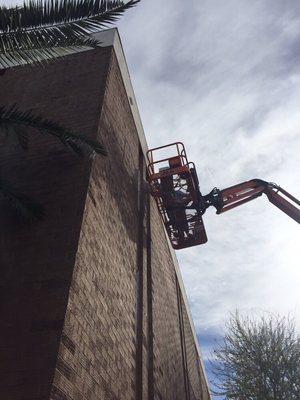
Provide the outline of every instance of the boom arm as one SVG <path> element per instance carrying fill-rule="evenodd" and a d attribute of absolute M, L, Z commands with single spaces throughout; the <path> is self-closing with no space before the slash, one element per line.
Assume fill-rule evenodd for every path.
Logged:
<path fill-rule="evenodd" d="M 297 222 L 300 223 L 300 201 L 286 191 L 275 184 L 266 182 L 258 179 L 254 179 L 222 190 L 215 189 L 203 198 L 205 202 L 206 208 L 212 205 L 217 209 L 217 214 L 223 213 L 240 205 L 250 201 L 260 196 L 264 193 L 268 197 L 269 201 Z"/>
<path fill-rule="evenodd" d="M 221 190 L 215 188 L 205 196 L 201 195 L 196 169 L 194 163 L 188 161 L 184 145 L 180 141 L 148 150 L 147 154 L 148 160 L 148 174 L 149 190 L 155 201 L 173 248 L 180 249 L 203 244 L 207 242 L 207 237 L 202 217 L 209 206 L 214 206 L 219 214 L 237 207 L 258 197 L 264 193 L 273 204 L 297 222 L 300 223 L 300 201 L 278 186 L 259 179 L 255 179 Z"/>

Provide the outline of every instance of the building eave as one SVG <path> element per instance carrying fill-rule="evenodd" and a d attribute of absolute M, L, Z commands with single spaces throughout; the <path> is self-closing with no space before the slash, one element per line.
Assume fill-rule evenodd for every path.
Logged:
<path fill-rule="evenodd" d="M 94 35 L 94 37 L 101 42 L 101 47 L 113 46 L 114 51 L 117 58 L 122 78 L 128 97 L 128 99 L 138 134 L 141 147 L 147 163 L 146 155 L 148 148 L 147 142 L 140 115 L 131 80 L 128 67 L 126 60 L 124 51 L 118 30 L 117 28 L 113 28 Z M 174 265 L 176 274 L 185 306 L 187 311 L 190 324 L 193 334 L 195 343 L 199 357 L 203 373 L 205 378 L 208 391 L 209 393 L 209 386 L 199 342 L 191 313 L 185 288 L 176 254 L 170 243 L 166 230 L 164 230 L 167 240 Z"/>

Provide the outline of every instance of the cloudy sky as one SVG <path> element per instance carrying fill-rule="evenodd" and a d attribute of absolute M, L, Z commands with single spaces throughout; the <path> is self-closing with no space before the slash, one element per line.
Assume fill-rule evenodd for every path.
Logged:
<path fill-rule="evenodd" d="M 252 178 L 260 178 L 278 183 L 297 197 L 300 198 L 300 5 L 299 0 L 162 0 L 143 0 L 135 9 L 128 12 L 118 24 L 149 146 L 157 146 L 178 140 L 185 143 L 189 158 L 196 163 L 202 193 L 206 194 L 215 186 L 221 189 Z M 229 313 L 236 309 L 256 315 L 266 312 L 278 312 L 296 317 L 300 332 L 300 297 L 299 226 L 269 203 L 265 197 L 220 216 L 210 209 L 204 217 L 209 240 L 207 244 L 177 252 L 193 316 L 205 359 L 209 358 L 212 342 L 221 336 Z"/>
<path fill-rule="evenodd" d="M 154 147 L 178 140 L 185 143 L 189 158 L 196 163 L 202 193 L 206 193 L 216 186 L 221 189 L 252 178 L 259 178 L 278 183 L 300 199 L 300 2 L 288 0 L 191 0 L 187 2 L 176 0 L 144 0 L 136 9 L 128 13 L 118 24 L 149 145 Z M 237 309 L 257 316 L 264 312 L 288 314 L 296 318 L 300 331 L 300 295 L 299 226 L 271 204 L 266 198 L 262 198 L 220 216 L 210 209 L 204 217 L 209 240 L 207 244 L 177 252 L 204 358 L 208 358 L 213 340 L 221 336 L 228 313 Z"/>

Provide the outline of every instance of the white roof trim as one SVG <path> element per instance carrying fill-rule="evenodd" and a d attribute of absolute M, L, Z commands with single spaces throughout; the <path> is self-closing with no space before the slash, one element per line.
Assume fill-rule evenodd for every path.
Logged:
<path fill-rule="evenodd" d="M 114 28 L 92 35 L 101 42 L 101 47 L 113 46 L 117 58 L 123 81 L 127 94 L 131 98 L 131 102 L 129 101 L 134 119 L 140 142 L 145 158 L 148 148 L 147 143 L 138 108 L 130 77 L 129 70 L 126 61 L 124 52 L 119 34 L 117 29 Z M 175 252 L 170 243 L 167 233 L 165 232 L 169 248 L 175 268 L 176 273 L 179 284 L 188 315 L 196 346 L 206 382 L 208 393 L 210 393 L 209 387 L 199 343 L 196 332 L 187 297 L 178 262 Z"/>
<path fill-rule="evenodd" d="M 123 48 L 117 28 L 112 28 L 93 34 L 93 37 L 101 42 L 100 47 L 104 47 L 113 46 L 117 58 L 123 81 L 128 97 L 129 102 L 141 145 L 145 158 L 148 148 L 145 135 L 140 116 L 127 65 Z M 202 356 L 193 321 L 188 302 L 187 297 L 178 262 L 174 249 L 171 246 L 167 233 L 165 232 L 166 236 L 179 284 L 188 315 L 195 342 L 201 364 L 207 387 L 209 392 L 208 380 L 206 374 Z M 7 67 L 0 67 L 0 69 L 12 67 L 16 67 L 23 64 L 21 63 L 14 64 L 7 60 Z M 70 54 L 76 53 L 78 52 L 91 50 L 93 48 L 84 48 L 76 51 L 70 50 Z"/>

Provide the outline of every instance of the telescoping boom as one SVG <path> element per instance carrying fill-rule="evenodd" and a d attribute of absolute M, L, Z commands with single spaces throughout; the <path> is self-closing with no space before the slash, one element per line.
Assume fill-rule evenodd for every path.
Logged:
<path fill-rule="evenodd" d="M 216 188 L 206 195 L 201 195 L 196 169 L 194 163 L 188 161 L 183 143 L 177 142 L 152 149 L 147 152 L 148 162 L 148 179 L 150 186 L 150 191 L 156 202 L 173 248 L 180 249 L 206 243 L 207 238 L 202 217 L 206 210 L 211 206 L 215 207 L 218 215 L 252 200 L 264 194 L 268 197 L 269 201 L 297 222 L 300 223 L 300 201 L 276 184 L 267 182 L 260 179 L 255 179 L 220 190 Z M 168 153 L 169 154 L 158 157 L 156 155 Z"/>

